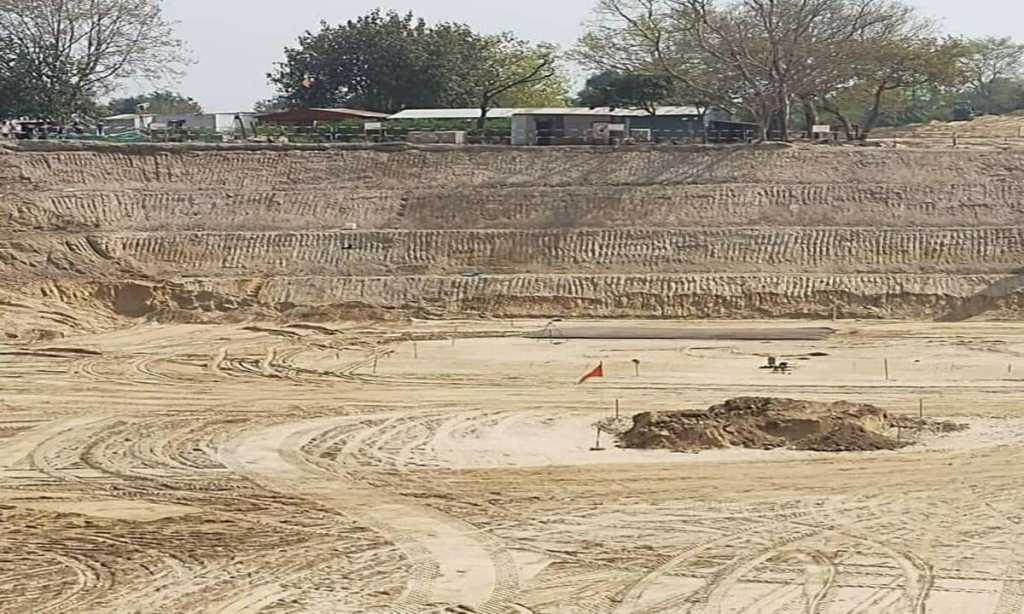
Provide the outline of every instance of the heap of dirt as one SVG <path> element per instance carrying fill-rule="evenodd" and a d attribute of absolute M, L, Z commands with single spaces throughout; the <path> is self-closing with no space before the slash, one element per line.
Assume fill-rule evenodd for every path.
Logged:
<path fill-rule="evenodd" d="M 844 451 L 890 450 L 909 445 L 885 434 L 893 424 L 887 411 L 872 405 L 846 402 L 824 403 L 780 398 L 739 397 L 701 411 L 647 412 L 634 416 L 632 428 L 621 436 L 622 446 L 629 448 L 659 448 L 690 452 L 718 448 L 737 447 L 757 449 L 786 448 L 835 452 Z"/>
<path fill-rule="evenodd" d="M 828 452 L 863 451 L 891 450 L 910 445 L 906 442 L 900 442 L 880 433 L 869 430 L 859 423 L 851 422 L 840 422 L 827 431 L 801 439 L 789 446 L 794 449 Z"/>

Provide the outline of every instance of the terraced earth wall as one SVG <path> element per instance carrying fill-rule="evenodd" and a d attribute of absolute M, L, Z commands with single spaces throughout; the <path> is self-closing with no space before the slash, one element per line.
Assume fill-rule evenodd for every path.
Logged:
<path fill-rule="evenodd" d="M 82 147 L 41 145 L 0 150 L 0 294 L 68 303 L 78 301 L 131 317 L 214 317 L 227 314 L 339 317 L 354 315 L 684 317 L 892 317 L 953 320 L 1020 316 L 1024 236 L 1024 152 L 995 150 L 929 150 L 783 146 L 710 148 L 250 147 L 128 146 Z"/>

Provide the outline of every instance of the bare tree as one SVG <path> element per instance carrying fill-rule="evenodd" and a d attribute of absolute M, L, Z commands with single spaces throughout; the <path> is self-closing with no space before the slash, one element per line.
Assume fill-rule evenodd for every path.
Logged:
<path fill-rule="evenodd" d="M 462 25 L 446 24 L 438 27 L 438 38 L 446 42 L 441 44 L 447 64 L 446 68 L 451 77 L 448 81 L 448 98 L 453 105 L 463 101 L 469 101 L 480 109 L 478 128 L 483 130 L 486 124 L 487 115 L 501 97 L 514 90 L 538 86 L 559 76 L 557 50 L 552 45 L 542 44 L 534 45 L 519 39 L 508 33 L 490 36 L 475 34 Z"/>
<path fill-rule="evenodd" d="M 990 37 L 967 42 L 971 51 L 964 59 L 964 66 L 968 73 L 970 82 L 969 84 L 981 106 L 982 113 L 990 113 L 994 111 L 994 97 L 995 87 L 999 82 L 1019 77 L 1024 69 L 1024 44 L 1015 43 L 1010 37 L 1002 38 Z"/>
<path fill-rule="evenodd" d="M 0 39 L 10 62 L 19 62 L 23 71 L 30 76 L 38 112 L 63 118 L 78 110 L 91 98 L 110 93 L 125 79 L 135 78 L 153 81 L 177 75 L 186 60 L 181 41 L 175 39 L 172 25 L 163 18 L 160 0 L 0 0 Z M 15 67 L 0 62 L 0 70 L 11 70 Z"/>
<path fill-rule="evenodd" d="M 578 62 L 593 70 L 635 74 L 666 75 L 672 82 L 673 97 L 682 103 L 693 104 L 704 110 L 713 105 L 733 109 L 743 104 L 743 92 L 730 67 L 722 63 L 713 55 L 700 48 L 689 32 L 676 21 L 669 4 L 664 0 L 600 0 L 592 20 L 572 55 Z"/>
<path fill-rule="evenodd" d="M 965 78 L 961 61 L 966 50 L 965 46 L 955 39 L 944 40 L 928 36 L 914 37 L 886 42 L 874 41 L 864 47 L 858 55 L 856 64 L 859 78 L 845 87 L 836 90 L 824 98 L 824 108 L 842 121 L 850 137 L 850 118 L 842 110 L 850 100 L 859 101 L 864 110 L 859 138 L 866 139 L 879 122 L 886 97 L 900 91 L 912 91 L 918 88 L 935 85 L 955 88 L 962 85 Z"/>
<path fill-rule="evenodd" d="M 759 124 L 763 140 L 774 126 L 785 140 L 788 136 L 791 106 L 795 100 L 807 101 L 857 78 L 851 62 L 845 60 L 869 38 L 884 32 L 899 32 L 914 11 L 894 0 L 599 0 L 597 11 L 600 24 L 582 46 L 617 29 L 622 42 L 609 43 L 584 55 L 595 61 L 602 51 L 612 51 L 621 56 L 632 54 L 642 62 L 654 61 L 695 95 L 699 95 L 714 103 L 745 109 Z"/>

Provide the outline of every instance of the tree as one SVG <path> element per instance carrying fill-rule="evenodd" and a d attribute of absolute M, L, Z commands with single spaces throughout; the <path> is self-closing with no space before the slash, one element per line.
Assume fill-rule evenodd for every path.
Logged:
<path fill-rule="evenodd" d="M 91 101 L 114 90 L 119 83 L 131 78 L 157 80 L 176 75 L 186 60 L 181 42 L 175 39 L 172 25 L 163 18 L 160 0 L 0 0 L 0 40 L 4 49 L 0 72 L 8 77 L 13 74 L 29 75 L 31 102 L 36 113 L 62 119 L 90 107 Z"/>
<path fill-rule="evenodd" d="M 275 69 L 268 77 L 289 105 L 311 107 L 345 106 L 385 112 L 395 112 L 408 107 L 433 107 L 439 100 L 443 84 L 436 58 L 432 56 L 433 36 L 426 23 L 410 14 L 375 11 L 335 27 L 323 22 L 318 33 L 307 32 L 300 37 L 296 48 L 285 48 L 285 61 L 276 65 Z"/>
<path fill-rule="evenodd" d="M 539 101 L 564 104 L 568 81 L 557 70 L 555 48 L 543 44 L 535 45 L 506 34 L 488 36 L 477 34 L 464 24 L 443 23 L 432 26 L 410 14 L 386 13 L 377 10 L 339 26 L 322 25 L 318 33 L 307 33 L 300 37 L 298 47 L 285 49 L 285 60 L 268 76 L 286 103 L 293 106 L 347 106 L 394 113 L 408 107 L 480 107 L 482 119 L 496 105 Z"/>
<path fill-rule="evenodd" d="M 1024 69 L 1024 44 L 1015 43 L 1010 37 L 1002 38 L 989 37 L 966 42 L 970 52 L 963 59 L 964 67 L 968 74 L 972 98 L 979 111 L 986 114 L 998 112 L 997 96 L 1008 83 L 1019 77 Z"/>
<path fill-rule="evenodd" d="M 7 45 L 12 41 L 0 40 L 0 120 L 4 119 L 24 116 L 35 112 L 33 93 L 30 87 L 32 81 L 29 69 L 30 65 L 27 57 L 21 54 L 19 49 L 11 45 Z"/>
<path fill-rule="evenodd" d="M 288 100 L 279 96 L 268 99 L 260 100 L 253 104 L 253 108 L 256 113 L 267 113 L 286 110 L 290 107 Z"/>
<path fill-rule="evenodd" d="M 1024 108 L 1024 80 L 1017 78 L 1000 78 L 992 81 L 982 94 L 972 87 L 960 98 L 965 98 L 978 110 L 984 113 L 999 114 L 1004 114 Z"/>
<path fill-rule="evenodd" d="M 657 107 L 663 105 L 673 97 L 672 81 L 667 75 L 650 73 L 623 73 L 611 71 L 604 71 L 589 78 L 578 96 L 579 104 L 590 107 L 603 106 L 637 108 L 643 109 L 652 115 L 656 114 Z"/>
<path fill-rule="evenodd" d="M 112 114 L 123 114 L 136 113 L 139 105 L 148 104 L 148 113 L 162 115 L 199 114 L 203 113 L 203 107 L 192 98 L 187 98 L 179 94 L 166 90 L 156 91 L 146 94 L 111 100 L 107 105 Z"/>
<path fill-rule="evenodd" d="M 496 97 L 494 101 L 494 107 L 517 108 L 531 107 L 536 108 L 555 108 L 568 106 L 571 98 L 570 91 L 570 78 L 561 72 L 546 81 L 521 85 L 513 88 Z"/>
<path fill-rule="evenodd" d="M 599 0 L 596 25 L 581 41 L 582 55 L 595 64 L 611 65 L 656 66 L 678 83 L 680 92 L 702 102 L 745 110 L 759 125 L 764 139 L 774 127 L 783 139 L 787 139 L 793 101 L 808 101 L 858 79 L 853 62 L 847 61 L 863 49 L 866 42 L 896 36 L 911 25 L 914 10 L 893 0 Z"/>
<path fill-rule="evenodd" d="M 717 59 L 702 52 L 692 44 L 687 33 L 678 29 L 671 13 L 671 6 L 669 0 L 600 0 L 593 19 L 571 55 L 577 62 L 595 71 L 615 73 L 664 75 L 671 83 L 671 88 L 676 101 L 706 108 L 714 104 L 730 111 L 736 107 L 740 96 L 735 80 L 725 73 Z"/>
<path fill-rule="evenodd" d="M 558 77 L 556 49 L 548 44 L 533 45 L 508 33 L 487 36 L 474 33 L 465 26 L 457 24 L 444 24 L 436 31 L 438 59 L 447 78 L 444 89 L 446 101 L 453 106 L 471 105 L 479 109 L 478 128 L 483 129 L 488 113 L 502 97 L 516 91 L 525 92 L 549 82 Z"/>
<path fill-rule="evenodd" d="M 898 92 L 909 93 L 931 86 L 957 87 L 963 83 L 963 76 L 960 61 L 964 53 L 964 46 L 955 39 L 943 40 L 925 36 L 886 42 L 874 41 L 865 45 L 857 55 L 856 69 L 860 78 L 844 88 L 839 88 L 823 98 L 823 107 L 840 119 L 850 137 L 850 116 L 839 110 L 844 106 L 860 106 L 863 115 L 860 137 L 865 140 L 882 117 L 883 107 L 886 97 Z"/>

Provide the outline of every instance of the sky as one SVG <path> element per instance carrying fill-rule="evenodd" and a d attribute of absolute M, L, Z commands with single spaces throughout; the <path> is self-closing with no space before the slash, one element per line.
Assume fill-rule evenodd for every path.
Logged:
<path fill-rule="evenodd" d="M 526 39 L 555 43 L 567 49 L 578 38 L 596 0 L 419 0 L 276 0 L 162 0 L 166 16 L 175 23 L 179 37 L 186 42 L 196 63 L 188 67 L 186 75 L 177 83 L 161 84 L 197 99 L 209 112 L 233 112 L 251 109 L 255 101 L 270 98 L 274 93 L 266 78 L 274 63 L 282 59 L 284 47 L 293 45 L 303 31 L 318 29 L 321 20 L 340 23 L 376 8 L 410 11 L 430 22 L 443 21 L 465 22 L 480 32 L 491 33 L 509 30 Z M 1024 40 L 1024 2 L 1017 0 L 912 0 L 924 13 L 936 18 L 946 32 L 974 36 L 991 35 L 1010 36 Z M 122 89 L 123 95 L 152 90 L 154 84 L 132 83 Z"/>

